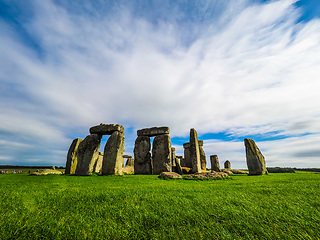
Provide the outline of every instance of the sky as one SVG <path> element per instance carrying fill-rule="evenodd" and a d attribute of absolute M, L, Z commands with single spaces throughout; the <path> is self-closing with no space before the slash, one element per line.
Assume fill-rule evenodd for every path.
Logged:
<path fill-rule="evenodd" d="M 252 138 L 265 156 L 267 167 L 320 167 L 320 2 L 316 0 L 282 0 L 278 1 L 248 0 L 210 0 L 206 1 L 178 0 L 174 1 L 164 0 L 75 1 L 67 0 L 0 0 L 0 164 L 65 166 L 67 152 L 73 139 L 87 137 L 90 127 L 103 123 L 122 124 L 125 129 L 125 154 L 132 155 L 138 129 L 165 126 L 170 127 L 170 136 L 177 155 L 183 155 L 183 143 L 188 142 L 191 127 L 198 131 L 198 138 L 203 140 L 208 165 L 210 169 L 210 155 L 217 154 L 222 167 L 224 161 L 230 160 L 232 168 L 247 169 L 243 138 Z M 108 135 L 102 139 L 102 151 Z"/>

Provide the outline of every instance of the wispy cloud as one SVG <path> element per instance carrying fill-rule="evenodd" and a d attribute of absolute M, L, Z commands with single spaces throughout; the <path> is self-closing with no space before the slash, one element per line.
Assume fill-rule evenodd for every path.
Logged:
<path fill-rule="evenodd" d="M 200 135 L 209 132 L 225 132 L 238 136 L 261 134 L 272 136 L 276 133 L 291 137 L 303 134 L 318 134 L 320 130 L 319 88 L 320 40 L 320 20 L 314 19 L 305 23 L 297 23 L 301 11 L 290 1 L 273 1 L 266 3 L 253 3 L 249 1 L 226 1 L 222 4 L 214 1 L 202 1 L 187 9 L 187 4 L 166 1 L 162 7 L 154 2 L 150 5 L 145 4 L 97 2 L 77 4 L 67 1 L 58 4 L 52 1 L 32 1 L 26 15 L 19 23 L 24 33 L 19 32 L 7 19 L 0 19 L 0 65 L 1 102 L 0 129 L 3 136 L 19 143 L 37 144 L 42 141 L 47 143 L 41 150 L 66 151 L 71 138 L 84 137 L 90 126 L 101 123 L 120 123 L 133 130 L 127 133 L 127 149 L 132 149 L 135 130 L 144 127 L 168 125 L 171 129 L 171 136 L 186 137 L 191 127 L 196 128 Z M 231 142 L 223 152 L 232 152 L 235 143 Z M 277 156 L 283 154 L 295 158 L 300 155 L 291 155 L 280 149 Z M 277 142 L 272 140 L 270 148 L 277 148 Z M 43 161 L 49 162 L 52 156 L 45 156 Z M 57 164 L 63 164 L 66 159 L 60 159 Z"/>

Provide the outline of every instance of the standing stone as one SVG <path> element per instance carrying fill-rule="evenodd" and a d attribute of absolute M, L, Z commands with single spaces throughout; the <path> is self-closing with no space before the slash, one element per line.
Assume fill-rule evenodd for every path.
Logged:
<path fill-rule="evenodd" d="M 183 162 L 184 160 L 183 156 L 176 156 L 176 157 L 178 160 L 181 167 L 183 166 Z"/>
<path fill-rule="evenodd" d="M 190 157 L 190 143 L 185 143 L 183 144 L 184 150 L 184 156 L 183 165 L 180 165 L 184 167 L 192 168 L 192 163 Z"/>
<path fill-rule="evenodd" d="M 122 157 L 127 158 L 125 166 L 128 167 L 126 166 L 134 167 L 134 159 L 131 157 L 133 156 L 125 155 Z"/>
<path fill-rule="evenodd" d="M 172 167 L 175 167 L 176 165 L 176 159 L 175 161 L 176 158 L 175 149 L 173 146 L 171 149 L 171 155 L 172 163 Z"/>
<path fill-rule="evenodd" d="M 157 175 L 161 173 L 162 172 L 171 172 L 172 170 L 171 149 L 171 140 L 169 134 L 165 134 L 163 135 L 159 135 L 154 138 L 152 151 L 153 169 L 153 174 Z"/>
<path fill-rule="evenodd" d="M 79 144 L 78 149 L 78 160 L 77 167 L 75 173 L 77 175 L 88 175 L 94 172 L 94 166 L 99 155 L 100 142 L 102 137 L 102 135 L 98 134 L 90 134 Z"/>
<path fill-rule="evenodd" d="M 224 169 L 230 170 L 231 168 L 231 164 L 229 160 L 226 160 L 224 164 Z"/>
<path fill-rule="evenodd" d="M 82 140 L 81 138 L 77 138 L 76 140 L 75 138 L 70 146 L 67 156 L 67 158 L 65 174 L 74 174 L 76 170 L 78 159 L 77 160 L 78 154 L 78 147 L 80 143 Z"/>
<path fill-rule="evenodd" d="M 196 130 L 193 128 L 191 129 L 190 130 L 190 157 L 192 165 L 192 172 L 195 173 L 201 173 L 201 169 L 200 154 L 198 141 L 197 134 Z"/>
<path fill-rule="evenodd" d="M 181 166 L 179 162 L 178 158 L 175 158 L 175 172 L 176 172 L 181 175 L 183 174 Z"/>
<path fill-rule="evenodd" d="M 210 156 L 211 166 L 211 170 L 215 171 L 216 172 L 221 172 L 220 166 L 219 163 L 218 156 L 216 155 L 212 155 Z"/>
<path fill-rule="evenodd" d="M 249 171 L 249 175 L 257 175 L 268 174 L 266 167 L 265 159 L 264 157 L 255 143 L 252 139 L 244 139 L 245 146 L 246 152 L 246 157 L 248 169 Z"/>
<path fill-rule="evenodd" d="M 105 146 L 104 153 L 102 169 L 102 174 L 105 175 L 122 175 L 122 170 L 124 163 L 123 152 L 124 154 L 125 148 L 125 139 L 124 132 L 115 131 L 109 138 Z"/>
<path fill-rule="evenodd" d="M 200 157 L 201 169 L 202 171 L 206 171 L 206 158 L 205 153 L 202 146 L 203 146 L 203 140 L 198 140 L 199 146 Z"/>
<path fill-rule="evenodd" d="M 99 152 L 99 155 L 94 166 L 94 168 L 93 172 L 100 173 L 102 172 L 103 156 L 103 153 L 101 152 Z"/>
<path fill-rule="evenodd" d="M 146 136 L 138 136 L 135 142 L 134 153 L 134 173 L 137 174 L 152 174 L 152 166 L 150 150 L 151 148 L 150 137 Z"/>

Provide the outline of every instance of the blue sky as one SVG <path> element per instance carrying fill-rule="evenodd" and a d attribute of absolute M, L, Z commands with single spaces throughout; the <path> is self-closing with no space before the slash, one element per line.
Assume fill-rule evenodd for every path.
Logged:
<path fill-rule="evenodd" d="M 272 1 L 247 0 L 233 1 L 99 1 L 48 1 L 36 0 L 24 1 L 0 0 L 0 164 L 27 165 L 51 165 L 64 166 L 68 149 L 74 138 L 84 138 L 89 132 L 89 127 L 102 123 L 119 123 L 125 127 L 126 143 L 126 154 L 132 154 L 137 129 L 158 126 L 169 126 L 173 145 L 178 155 L 183 155 L 183 143 L 188 141 L 190 127 L 198 130 L 198 137 L 203 140 L 208 164 L 210 155 L 217 154 L 221 165 L 228 159 L 234 168 L 246 168 L 244 142 L 245 137 L 254 139 L 266 158 L 267 166 L 320 167 L 320 78 L 320 2 L 315 0 L 294 1 L 290 0 Z"/>

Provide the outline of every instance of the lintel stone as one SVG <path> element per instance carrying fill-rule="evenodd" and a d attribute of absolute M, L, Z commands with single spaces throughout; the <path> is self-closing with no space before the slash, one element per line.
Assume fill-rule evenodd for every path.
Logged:
<path fill-rule="evenodd" d="M 169 127 L 154 127 L 150 128 L 147 128 L 138 130 L 137 133 L 138 136 L 145 136 L 152 137 L 160 135 L 169 134 L 170 132 L 170 131 Z"/>
<path fill-rule="evenodd" d="M 90 134 L 97 133 L 95 134 L 106 135 L 110 135 L 116 131 L 122 132 L 124 131 L 124 127 L 122 125 L 118 124 L 99 124 L 101 125 L 94 126 L 90 128 Z"/>

